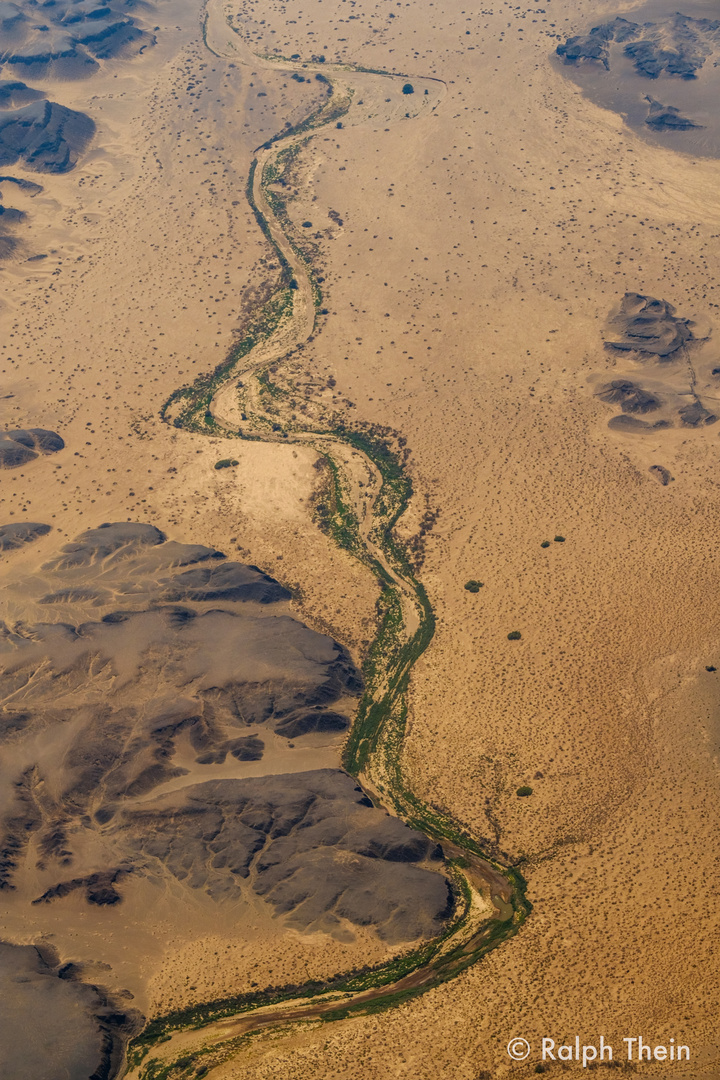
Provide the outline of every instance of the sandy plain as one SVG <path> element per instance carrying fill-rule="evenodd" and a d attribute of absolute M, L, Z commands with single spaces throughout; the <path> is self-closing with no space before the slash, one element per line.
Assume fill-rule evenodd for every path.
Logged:
<path fill-rule="evenodd" d="M 593 396 L 597 381 L 631 375 L 637 368 L 603 350 L 604 321 L 626 290 L 661 297 L 712 332 L 699 353 L 708 384 L 717 353 L 720 164 L 644 143 L 612 114 L 591 104 L 548 58 L 563 37 L 634 6 L 560 1 L 472 10 L 447 2 L 418 7 L 323 1 L 322 6 L 249 5 L 236 15 L 254 47 L 348 61 L 446 80 L 449 92 L 436 114 L 385 129 L 352 125 L 312 141 L 301 159 L 293 217 L 319 222 L 330 315 L 304 354 L 318 394 L 353 400 L 355 414 L 407 435 L 417 502 L 398 531 L 413 535 L 427 506 L 440 513 L 428 538 L 422 576 L 438 615 L 436 638 L 414 672 L 405 766 L 415 789 L 511 859 L 522 858 L 534 912 L 518 937 L 452 983 L 389 1013 L 255 1038 L 218 1077 L 458 1077 L 531 1075 L 541 1036 L 621 1044 L 625 1035 L 690 1043 L 692 1061 L 668 1075 L 720 1077 L 716 1033 L 720 965 L 716 946 L 718 721 L 715 665 L 719 666 L 717 428 L 679 429 L 639 437 L 606 429 L 613 410 Z M 30 570 L 83 528 L 108 520 L 143 519 L 184 540 L 232 550 L 301 591 L 300 614 L 354 650 L 367 639 L 376 595 L 373 581 L 316 528 L 308 508 L 316 477 L 311 450 L 208 440 L 161 425 L 157 409 L 183 379 L 212 367 L 276 271 L 242 195 L 252 148 L 310 107 L 313 86 L 234 68 L 205 52 L 196 7 L 157 8 L 158 46 L 131 65 L 57 88 L 65 104 L 90 111 L 99 129 L 94 145 L 75 172 L 45 180 L 22 235 L 25 251 L 48 259 L 4 263 L 1 334 L 6 426 L 43 426 L 62 432 L 67 450 L 2 475 L 1 520 L 47 520 L 54 532 L 7 559 L 7 574 Z M 341 965 L 353 950 L 273 934 L 235 948 L 244 958 L 212 978 L 250 980 L 270 953 L 286 979 Z M 204 965 L 212 935 L 198 945 L 169 943 L 146 997 L 148 1011 L 163 1011 Z M 513 1035 L 524 1035 L 535 1048 L 527 1063 L 511 1064 L 504 1047 Z M 217 474 L 213 462 L 232 452 L 241 467 Z M 648 469 L 659 463 L 676 479 L 663 487 Z M 485 582 L 475 596 L 462 587 L 473 576 Z M 514 795 L 525 782 L 534 788 L 529 800 Z M 575 1065 L 547 1069 L 580 1075 Z"/>

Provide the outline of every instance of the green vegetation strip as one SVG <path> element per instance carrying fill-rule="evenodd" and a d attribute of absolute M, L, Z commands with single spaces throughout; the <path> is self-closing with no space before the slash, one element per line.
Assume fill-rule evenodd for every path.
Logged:
<path fill-rule="evenodd" d="M 402 773 L 401 758 L 407 718 L 407 694 L 411 670 L 432 640 L 436 621 L 427 593 L 415 576 L 406 548 L 394 535 L 392 529 L 409 504 L 413 488 L 400 457 L 388 441 L 366 428 L 342 426 L 305 432 L 295 440 L 306 445 L 309 434 L 327 436 L 362 453 L 377 468 L 382 483 L 375 502 L 372 540 L 412 595 L 418 612 L 419 628 L 404 641 L 403 589 L 361 538 L 358 520 L 346 497 L 341 468 L 327 447 L 320 449 L 329 464 L 330 492 L 318 510 L 318 521 L 339 546 L 363 562 L 377 577 L 381 590 L 377 605 L 377 630 L 363 664 L 365 688 L 344 752 L 343 763 L 349 774 L 357 778 L 377 772 L 385 782 L 377 785 L 404 822 L 441 843 L 450 843 L 492 866 L 508 882 L 510 898 L 501 917 L 487 920 L 480 929 L 463 937 L 470 916 L 471 895 L 460 858 L 446 862 L 455 898 L 455 915 L 439 937 L 389 962 L 327 979 L 225 997 L 153 1018 L 129 1047 L 128 1066 L 137 1068 L 155 1046 L 167 1041 L 172 1034 L 286 1002 L 307 1003 L 307 1019 L 326 1022 L 392 1007 L 453 978 L 519 931 L 531 909 L 521 872 L 492 862 L 469 832 L 448 815 L 426 803 L 408 788 Z M 261 341 L 267 341 L 292 309 L 291 269 L 253 197 L 256 160 L 251 165 L 246 192 L 258 224 L 279 257 L 282 270 L 280 286 L 227 357 L 212 373 L 173 393 L 160 414 L 167 420 L 173 405 L 179 402 L 182 408 L 172 421 L 177 428 L 213 431 L 210 403 L 218 388 L 230 378 L 238 363 Z M 210 1065 L 197 1065 L 202 1057 L 213 1056 L 212 1066 L 238 1048 L 238 1039 L 232 1039 L 222 1051 L 206 1047 L 164 1064 L 151 1058 L 142 1069 L 143 1080 L 167 1080 L 172 1077 L 204 1075 Z M 283 132 L 264 145 L 326 123 L 337 114 L 323 106 L 290 132 Z M 337 1008 L 330 1007 L 326 996 L 346 997 L 373 992 L 371 999 L 338 1001 Z M 274 398 L 279 396 L 266 371 L 259 375 L 260 387 Z M 280 176 L 277 161 L 266 167 L 265 184 Z M 262 436 L 237 432 L 237 438 L 258 439 Z M 307 259 L 286 235 L 305 267 Z"/>
<path fill-rule="evenodd" d="M 232 346 L 226 358 L 211 372 L 200 376 L 191 384 L 175 391 L 160 409 L 162 419 L 169 421 L 174 410 L 178 410 L 172 421 L 175 427 L 193 431 L 214 431 L 216 424 L 209 410 L 213 398 L 218 389 L 228 381 L 240 362 L 260 343 L 266 341 L 292 312 L 292 291 L 282 284 L 265 304 L 246 329 L 242 338 Z"/>

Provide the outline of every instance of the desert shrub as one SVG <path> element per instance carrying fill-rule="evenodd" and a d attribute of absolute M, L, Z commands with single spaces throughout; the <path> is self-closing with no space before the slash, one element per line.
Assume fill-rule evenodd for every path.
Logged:
<path fill-rule="evenodd" d="M 558 543 L 563 543 L 565 542 L 565 538 L 561 535 L 557 535 L 554 537 L 554 541 Z"/>
<path fill-rule="evenodd" d="M 221 459 L 215 463 L 214 468 L 217 470 L 238 466 L 239 465 L 239 461 L 235 459 Z"/>
<path fill-rule="evenodd" d="M 518 797 L 527 797 L 533 794 L 533 790 L 531 786 L 523 785 L 518 788 L 516 793 Z"/>
<path fill-rule="evenodd" d="M 472 593 L 477 593 L 479 589 L 483 587 L 484 583 L 480 581 L 474 579 L 470 579 L 465 583 L 464 588 L 468 591 Z"/>
<path fill-rule="evenodd" d="M 545 540 L 541 542 L 541 548 L 548 548 L 550 545 L 550 541 L 546 540 Z"/>
<path fill-rule="evenodd" d="M 405 83 L 402 88 L 402 93 L 408 95 L 414 93 L 414 87 L 409 83 Z"/>
<path fill-rule="evenodd" d="M 522 635 L 520 631 L 516 630 L 508 633 L 507 637 L 509 641 L 520 640 Z"/>

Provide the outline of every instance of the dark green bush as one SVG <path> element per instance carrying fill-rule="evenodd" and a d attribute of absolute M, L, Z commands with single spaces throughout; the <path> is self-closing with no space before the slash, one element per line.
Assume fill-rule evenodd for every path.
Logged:
<path fill-rule="evenodd" d="M 533 791 L 532 787 L 525 785 L 518 787 L 516 794 L 520 797 L 527 797 L 532 795 Z"/>
<path fill-rule="evenodd" d="M 405 83 L 402 88 L 402 93 L 408 95 L 414 93 L 414 87 L 409 83 Z"/>
<path fill-rule="evenodd" d="M 218 470 L 227 468 L 237 466 L 239 465 L 239 461 L 234 459 L 221 459 L 215 463 L 214 468 Z"/>
<path fill-rule="evenodd" d="M 561 535 L 557 535 L 554 537 L 554 541 L 559 543 L 563 543 L 565 542 L 565 538 Z"/>
<path fill-rule="evenodd" d="M 508 633 L 507 637 L 509 641 L 520 640 L 522 635 L 520 631 L 516 630 Z"/>
<path fill-rule="evenodd" d="M 479 589 L 483 587 L 484 583 L 480 581 L 474 579 L 470 579 L 465 583 L 464 588 L 468 591 L 472 593 L 477 593 Z"/>
<path fill-rule="evenodd" d="M 546 540 L 545 540 L 541 542 L 541 548 L 548 548 L 550 545 L 550 541 Z"/>

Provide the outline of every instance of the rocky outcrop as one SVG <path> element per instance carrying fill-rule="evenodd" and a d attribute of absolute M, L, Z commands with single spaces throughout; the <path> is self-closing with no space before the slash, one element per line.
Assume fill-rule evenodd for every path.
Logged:
<path fill-rule="evenodd" d="M 54 453 L 64 448 L 64 441 L 57 433 L 44 429 L 34 428 L 32 429 L 19 429 L 0 432 L 0 468 L 16 468 L 35 460 L 40 455 L 46 455 Z"/>
<path fill-rule="evenodd" d="M 620 17 L 592 28 L 585 34 L 572 36 L 557 47 L 557 53 L 567 63 L 573 64 L 583 61 L 598 61 L 609 71 L 611 67 L 611 43 L 623 45 L 623 54 L 632 60 L 636 73 L 655 80 L 662 74 L 693 80 L 708 59 L 720 46 L 720 20 L 696 19 L 679 13 L 662 20 L 640 24 Z"/>
<path fill-rule="evenodd" d="M 673 306 L 668 302 L 628 291 L 624 296 L 619 310 L 611 321 L 611 329 L 617 332 L 615 339 L 606 341 L 606 348 L 621 351 L 636 351 L 654 355 L 662 358 L 669 357 L 693 338 L 689 320 L 677 317 Z"/>
<path fill-rule="evenodd" d="M 328 746 L 348 728 L 351 704 L 363 681 L 344 647 L 304 625 L 285 610 L 291 593 L 260 568 L 227 560 L 216 548 L 171 542 L 154 525 L 115 521 L 84 531 L 30 578 L 6 592 L 15 613 L 24 604 L 25 618 L 0 626 L 0 726 L 5 789 L 0 792 L 0 889 L 20 891 L 31 851 L 34 857 L 32 902 L 39 908 L 78 895 L 109 910 L 121 905 L 132 880 L 154 881 L 161 895 L 180 888 L 203 893 L 207 901 L 239 901 L 244 894 L 262 897 L 291 926 L 348 935 L 352 926 L 371 926 L 387 941 L 409 941 L 435 932 L 448 913 L 449 893 L 435 844 L 372 805 L 352 778 L 338 767 L 307 770 L 307 748 L 301 770 L 291 771 L 295 744 Z M 280 747 L 283 772 L 272 762 Z"/>
<path fill-rule="evenodd" d="M 660 407 L 660 399 L 655 395 L 629 380 L 623 379 L 613 380 L 613 381 L 601 388 L 597 395 L 600 400 L 610 404 L 619 404 L 623 413 L 642 414 L 653 411 Z"/>
<path fill-rule="evenodd" d="M 646 99 L 649 103 L 649 110 L 645 123 L 656 131 L 671 130 L 669 131 L 686 130 L 702 126 L 681 115 L 679 110 L 672 106 L 662 104 L 648 95 Z"/>
<path fill-rule="evenodd" d="M 6 551 L 19 548 L 35 540 L 51 531 L 51 526 L 41 523 L 19 522 L 0 525 L 0 551 Z"/>
<path fill-rule="evenodd" d="M 38 945 L 16 945 L 0 942 L 0 993 L 4 1006 L 0 1013 L 0 1072 L 10 1080 L 89 1080 L 104 1080 L 118 1074 L 128 1039 L 139 1031 L 143 1019 L 136 1009 L 128 1008 L 125 1001 L 115 999 L 88 979 L 87 965 L 62 963 L 57 953 L 45 943 Z M 32 1037 L 22 1037 L 32 1031 Z"/>

